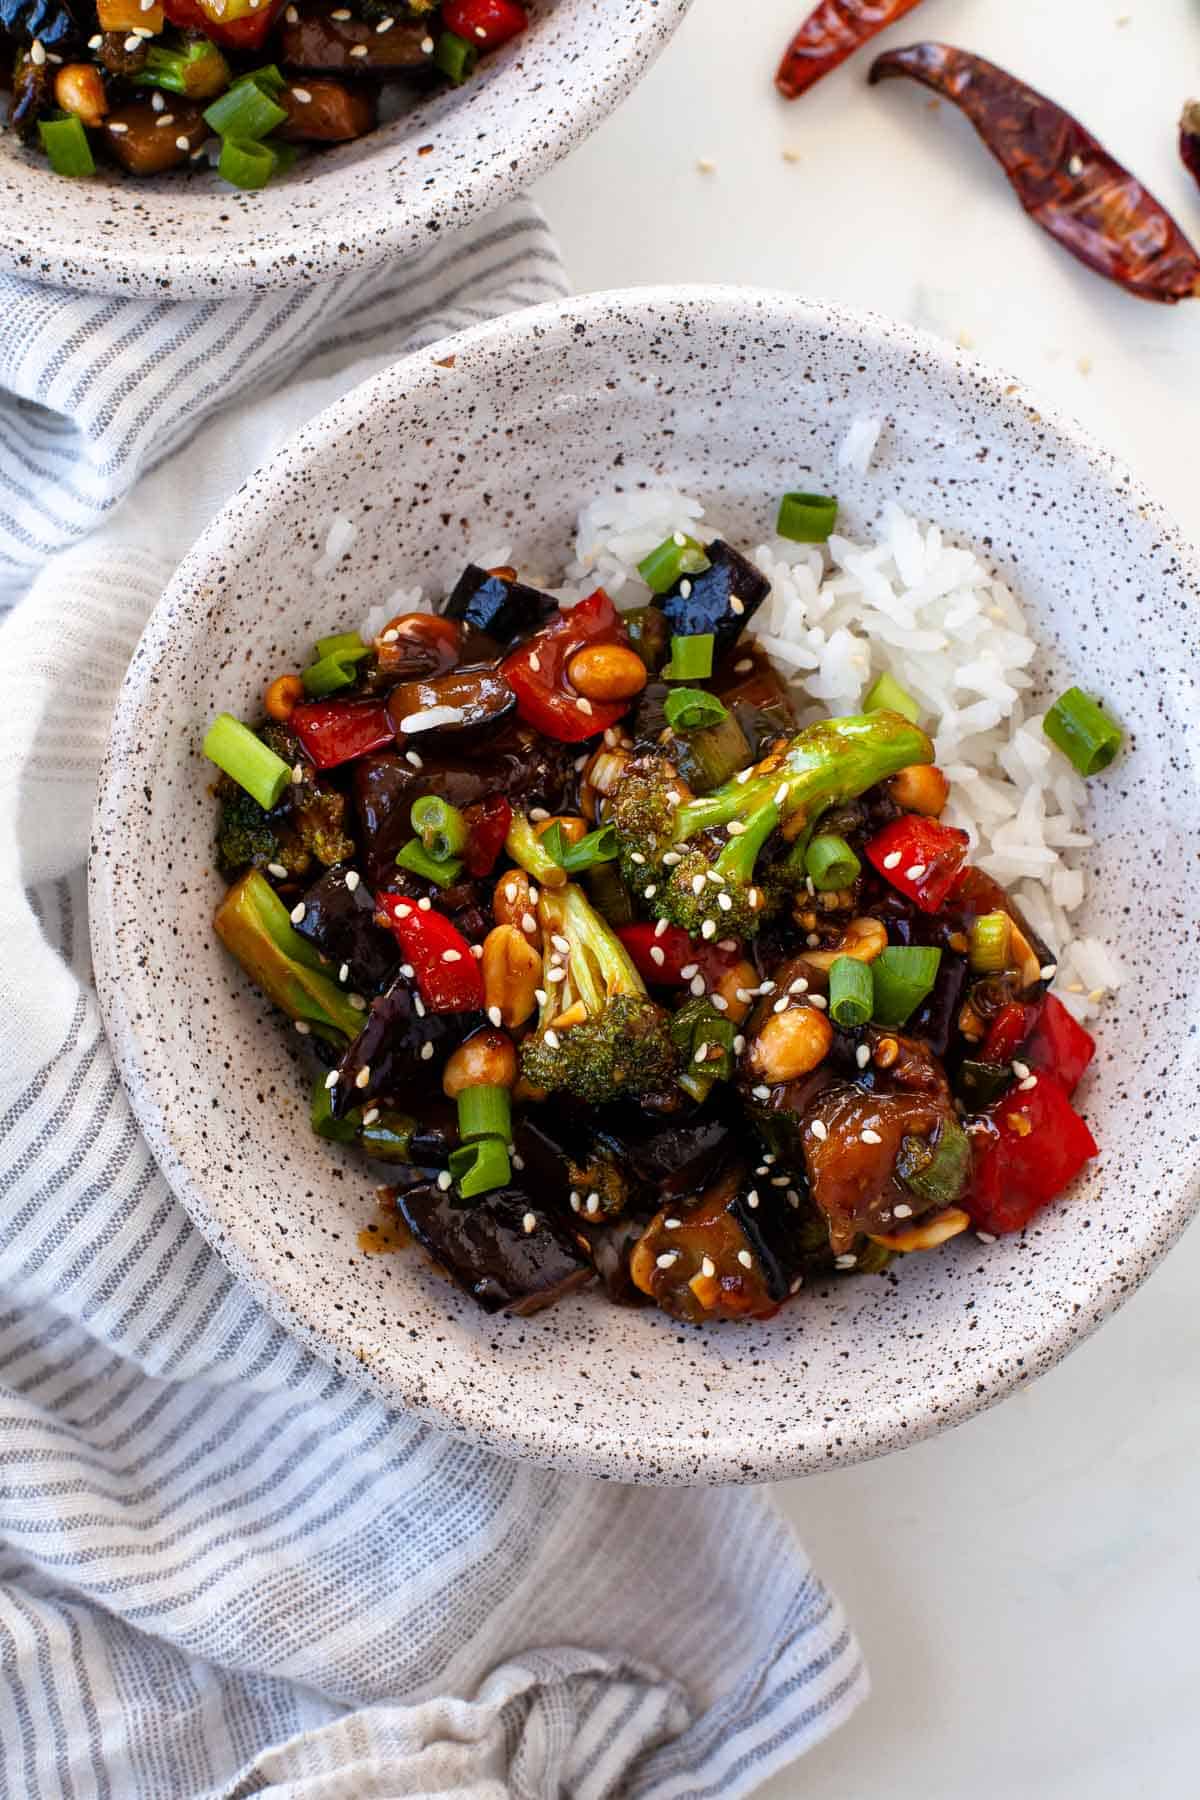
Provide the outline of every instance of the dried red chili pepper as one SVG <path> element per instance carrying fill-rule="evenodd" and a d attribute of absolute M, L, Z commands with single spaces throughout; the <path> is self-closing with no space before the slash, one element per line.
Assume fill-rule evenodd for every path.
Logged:
<path fill-rule="evenodd" d="M 1080 124 L 1058 105 L 987 60 L 950 46 L 929 42 L 882 54 L 873 63 L 869 78 L 872 83 L 901 75 L 914 79 L 960 107 L 1004 169 L 1026 212 L 1082 262 L 1141 298 L 1169 303 L 1200 295 L 1200 257 L 1166 209 Z"/>
<path fill-rule="evenodd" d="M 1194 178 L 1200 183 L 1200 101 L 1190 101 L 1184 107 L 1179 130 L 1179 143 L 1181 159 Z"/>
<path fill-rule="evenodd" d="M 793 36 L 776 74 L 776 87 L 787 99 L 795 99 L 845 60 L 880 31 L 912 11 L 920 0 L 821 0 Z"/>

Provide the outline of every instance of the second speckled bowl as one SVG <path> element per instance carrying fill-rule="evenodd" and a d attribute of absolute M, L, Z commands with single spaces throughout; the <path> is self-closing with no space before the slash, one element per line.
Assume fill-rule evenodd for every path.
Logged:
<path fill-rule="evenodd" d="M 1026 394 L 935 340 L 875 319 L 750 290 L 686 289 L 600 296 L 517 314 L 435 347 L 360 388 L 298 435 L 226 508 L 185 563 L 150 623 L 121 694 L 99 802 L 90 889 L 96 966 L 108 1027 L 136 1113 L 179 1196 L 240 1277 L 325 1357 L 444 1427 L 509 1452 L 612 1478 L 665 1483 L 767 1480 L 880 1454 L 963 1419 L 1054 1364 L 1133 1290 L 1196 1209 L 1199 947 L 1194 929 L 1194 849 L 1200 825 L 1196 761 L 1179 754 L 1197 719 L 1198 560 L 1131 477 L 1069 424 L 1041 413 Z M 1047 687 L 1102 670 L 1105 695 L 1131 731 L 1131 747 L 1094 791 L 1095 879 L 1086 927 L 1117 944 L 1129 978 L 1104 1026 L 1085 1104 L 1103 1152 L 1087 1179 L 1025 1234 L 986 1248 L 970 1236 L 879 1279 L 840 1279 L 765 1324 L 694 1329 L 586 1294 L 530 1321 L 486 1316 L 410 1254 L 363 1257 L 356 1234 L 374 1212 L 369 1175 L 358 1161 L 311 1136 L 295 1044 L 211 935 L 213 807 L 200 737 L 215 711 L 256 712 L 265 672 L 293 666 L 317 634 L 357 620 L 401 585 L 442 591 L 460 569 L 465 521 L 486 522 L 533 568 L 559 563 L 581 498 L 625 479 L 636 464 L 703 496 L 731 532 L 762 539 L 772 497 L 792 486 L 825 487 L 849 419 L 865 410 L 888 421 L 871 473 L 836 483 L 850 532 L 868 532 L 888 496 L 986 548 L 1023 597 L 1041 640 Z M 355 523 L 354 543 L 329 573 L 313 574 L 335 514 Z"/>

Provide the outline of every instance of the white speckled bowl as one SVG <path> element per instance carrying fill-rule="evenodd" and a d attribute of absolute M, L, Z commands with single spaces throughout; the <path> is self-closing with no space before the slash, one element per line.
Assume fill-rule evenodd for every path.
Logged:
<path fill-rule="evenodd" d="M 1197 1207 L 1198 941 L 1194 897 L 1200 763 L 1195 756 L 1200 563 L 1155 505 L 1102 450 L 976 362 L 908 328 L 783 296 L 731 288 L 604 295 L 514 314 L 400 364 L 317 419 L 240 492 L 200 540 L 153 616 L 123 687 L 100 791 L 91 879 L 93 937 L 102 1005 L 133 1105 L 180 1198 L 239 1275 L 328 1359 L 447 1428 L 507 1451 L 608 1477 L 664 1483 L 767 1480 L 880 1454 L 959 1421 L 1050 1367 L 1131 1293 Z M 1097 880 L 1087 926 L 1117 942 L 1130 977 L 1106 1022 L 1082 1099 L 1103 1149 L 1092 1175 L 1023 1237 L 985 1248 L 970 1236 L 881 1278 L 841 1279 L 765 1324 L 695 1329 L 585 1295 L 530 1321 L 483 1315 L 411 1254 L 363 1257 L 355 1233 L 373 1214 L 371 1178 L 360 1163 L 311 1137 L 295 1042 L 212 937 L 211 803 L 200 735 L 214 711 L 255 712 L 266 672 L 295 665 L 319 630 L 355 621 L 402 583 L 442 590 L 462 564 L 463 519 L 492 522 L 536 568 L 557 562 L 579 501 L 638 462 L 708 498 L 728 530 L 754 542 L 768 530 L 772 498 L 787 487 L 838 488 L 850 529 L 868 530 L 888 495 L 984 546 L 1026 599 L 1046 651 L 1040 672 L 1049 690 L 1091 675 L 1130 730 L 1131 749 L 1094 788 Z M 867 478 L 834 476 L 835 446 L 859 409 L 887 415 L 879 454 Z M 333 576 L 314 580 L 313 567 L 334 513 L 353 518 L 358 536 Z"/>
<path fill-rule="evenodd" d="M 203 297 L 298 286 L 419 252 L 527 186 L 587 136 L 626 96 L 684 17 L 692 0 L 533 0 L 533 23 L 522 37 L 481 62 L 478 75 L 459 90 L 443 89 L 362 140 L 303 157 L 287 177 L 255 194 L 232 189 L 211 172 L 195 170 L 141 181 L 108 167 L 86 182 L 56 178 L 41 155 L 24 149 L 11 133 L 0 129 L 0 268 L 45 283 L 106 292 Z"/>

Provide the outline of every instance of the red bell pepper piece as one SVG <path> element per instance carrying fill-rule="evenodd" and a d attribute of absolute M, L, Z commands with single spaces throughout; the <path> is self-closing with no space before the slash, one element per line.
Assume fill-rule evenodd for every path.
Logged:
<path fill-rule="evenodd" d="M 1008 1064 L 1025 1043 L 1038 1018 L 1038 1007 L 1012 1000 L 1004 1005 L 994 1018 L 983 1047 L 982 1056 L 985 1061 L 1000 1064 Z"/>
<path fill-rule="evenodd" d="M 1023 1058 L 1032 1069 L 1046 1072 L 1056 1077 L 1068 1094 L 1073 1093 L 1095 1053 L 1095 1043 L 1092 1037 L 1053 994 L 1047 994 L 1040 1017 L 1025 1049 Z"/>
<path fill-rule="evenodd" d="M 498 47 L 526 29 L 529 17 L 524 7 L 511 0 L 443 0 L 442 21 L 447 30 L 465 39 L 481 50 L 490 50 Z"/>
<path fill-rule="evenodd" d="M 865 855 L 880 874 L 921 909 L 932 914 L 941 910 L 958 879 L 968 852 L 969 840 L 966 832 L 921 815 L 905 814 L 881 830 L 865 848 Z"/>
<path fill-rule="evenodd" d="M 290 716 L 288 724 L 313 764 L 320 770 L 333 768 L 395 742 L 395 734 L 384 701 L 317 701 L 297 705 Z"/>
<path fill-rule="evenodd" d="M 468 827 L 467 842 L 463 852 L 463 860 L 467 871 L 472 877 L 481 878 L 490 874 L 503 848 L 512 819 L 512 809 L 508 801 L 497 795 L 465 808 L 463 815 Z"/>
<path fill-rule="evenodd" d="M 546 736 L 564 742 L 580 742 L 616 724 L 628 710 L 630 702 L 587 701 L 583 705 L 567 680 L 566 669 L 571 657 L 586 644 L 626 644 L 627 636 L 612 601 L 600 589 L 570 610 L 562 613 L 502 661 L 501 672 L 517 695 L 517 710 L 522 719 Z"/>
<path fill-rule="evenodd" d="M 704 979 L 709 988 L 743 957 L 741 945 L 731 951 L 721 950 L 718 945 L 695 940 L 681 928 L 671 925 L 659 936 L 653 923 L 638 922 L 617 929 L 617 936 L 629 953 L 643 979 L 649 984 L 673 987 L 686 987 L 697 971 Z M 685 967 L 693 970 L 687 977 L 682 973 Z M 661 960 L 654 952 L 661 952 Z"/>
<path fill-rule="evenodd" d="M 231 19 L 222 20 L 215 11 L 209 11 L 196 0 L 162 0 L 164 14 L 171 23 L 182 29 L 201 32 L 219 47 L 237 52 L 251 53 L 260 49 L 268 36 L 285 4 L 285 0 L 268 0 L 258 8 Z"/>
<path fill-rule="evenodd" d="M 416 901 L 407 896 L 386 892 L 376 895 L 377 906 L 385 914 L 412 969 L 424 1002 L 432 1011 L 451 1013 L 475 1011 L 483 1008 L 483 988 L 479 962 L 475 959 L 469 943 L 446 916 L 436 911 L 426 902 Z"/>
<path fill-rule="evenodd" d="M 994 1134 L 976 1136 L 974 1176 L 971 1191 L 963 1203 L 977 1229 L 998 1235 L 1022 1229 L 1037 1212 L 1063 1192 L 1098 1149 L 1087 1123 L 1074 1111 L 1063 1085 L 1052 1075 L 1038 1074 L 1032 1089 L 1015 1088 L 992 1108 L 988 1114 Z"/>

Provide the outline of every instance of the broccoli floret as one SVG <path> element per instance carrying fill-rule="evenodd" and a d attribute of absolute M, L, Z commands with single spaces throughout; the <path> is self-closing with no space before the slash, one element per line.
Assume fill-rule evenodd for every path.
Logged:
<path fill-rule="evenodd" d="M 285 855 L 277 822 L 242 789 L 224 777 L 218 785 L 222 804 L 217 833 L 218 862 L 223 871 L 233 874 L 249 867 L 263 868 L 271 862 L 287 868 L 289 874 L 303 875 L 311 862 L 311 857 L 297 844 L 289 845 Z"/>
<path fill-rule="evenodd" d="M 323 785 L 303 758 L 296 737 L 282 725 L 268 724 L 257 733 L 263 741 L 287 762 L 302 769 L 302 780 L 289 786 L 277 807 L 268 812 L 226 776 L 217 784 L 222 806 L 217 835 L 219 865 L 228 875 L 274 863 L 285 869 L 289 877 L 305 877 L 312 870 L 314 858 L 326 867 L 354 857 L 355 845 L 345 831 L 346 797 Z"/>
<path fill-rule="evenodd" d="M 590 1104 L 601 1104 L 622 1094 L 646 1094 L 667 1086 L 675 1073 L 677 1055 L 670 1036 L 668 1015 L 650 999 L 633 962 L 618 939 L 575 884 L 555 890 L 541 889 L 537 910 L 547 949 L 546 981 L 536 1033 L 522 1049 L 523 1076 L 532 1087 L 548 1092 L 565 1091 Z"/>
<path fill-rule="evenodd" d="M 654 914 L 702 936 L 752 936 L 778 897 L 780 885 L 803 880 L 802 852 L 817 818 L 831 805 L 854 798 L 906 766 L 933 761 L 933 746 L 925 733 L 898 714 L 882 711 L 866 715 L 824 721 L 801 730 L 788 744 L 703 798 L 681 798 L 671 765 L 650 756 L 637 759 L 624 770 L 613 799 L 611 816 L 621 845 L 623 873 Z M 780 825 L 786 825 L 793 852 L 767 876 L 756 874 L 756 863 L 765 844 Z"/>

